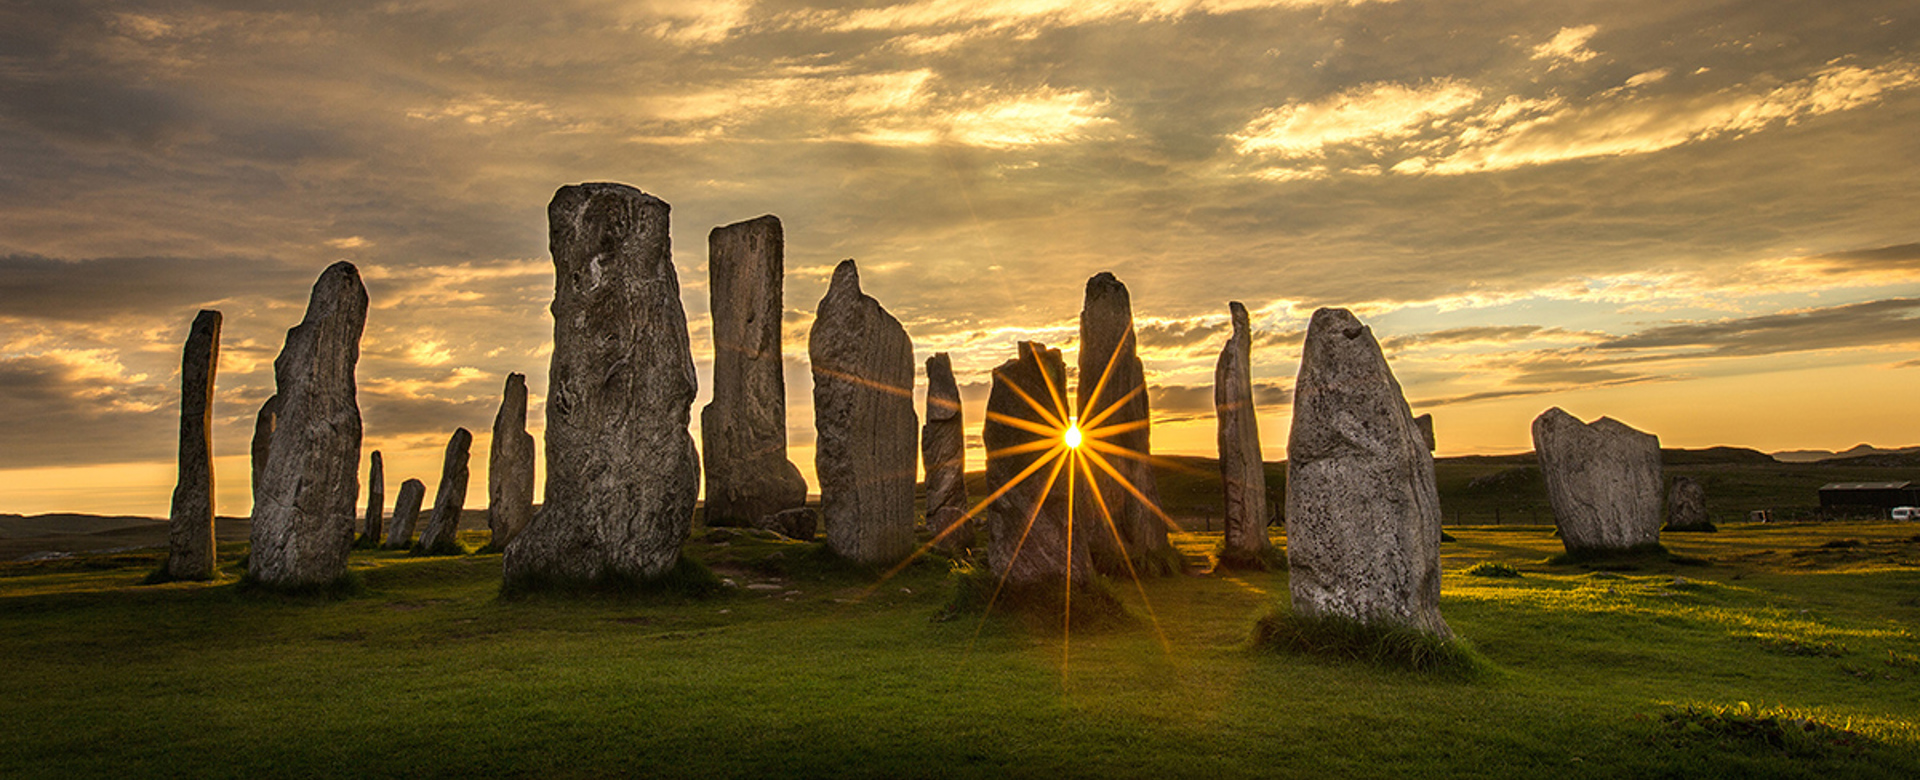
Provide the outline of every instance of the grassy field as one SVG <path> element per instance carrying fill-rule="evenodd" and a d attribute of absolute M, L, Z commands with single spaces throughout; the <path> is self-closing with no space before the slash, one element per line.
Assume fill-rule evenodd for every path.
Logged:
<path fill-rule="evenodd" d="M 159 554 L 130 553 L 0 565 L 0 777 L 480 775 L 723 777 L 1242 777 L 1920 777 L 1920 525 L 1832 523 L 1727 527 L 1719 534 L 1668 535 L 1668 548 L 1705 563 L 1644 562 L 1625 572 L 1546 564 L 1559 547 L 1548 526 L 1458 527 L 1444 550 L 1443 615 L 1486 661 L 1478 676 L 1451 678 L 1251 649 L 1252 624 L 1287 600 L 1286 574 L 1196 574 L 1111 586 L 1138 618 L 1131 625 L 1068 634 L 1016 619 L 944 614 L 956 580 L 946 559 L 927 558 L 887 581 L 832 565 L 813 544 L 698 529 L 686 551 L 734 583 L 722 596 L 500 600 L 498 555 L 425 558 L 357 551 L 352 562 L 365 587 L 350 599 L 310 601 L 245 591 L 233 583 L 139 586 Z M 1219 534 L 1178 535 L 1189 560 L 1204 561 Z M 1508 563 L 1518 578 L 1467 575 L 1485 563 Z M 235 561 L 244 545 L 226 544 L 222 560 Z"/>

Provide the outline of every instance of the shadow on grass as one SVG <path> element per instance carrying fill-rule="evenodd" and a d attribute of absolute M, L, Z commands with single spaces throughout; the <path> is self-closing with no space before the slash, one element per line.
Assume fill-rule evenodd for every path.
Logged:
<path fill-rule="evenodd" d="M 1001 587 L 1000 580 L 988 567 L 969 561 L 955 561 L 953 567 L 954 595 L 945 608 L 933 617 L 936 622 L 971 616 L 1009 619 L 1036 633 L 1091 632 L 1122 630 L 1136 626 L 1140 622 L 1115 594 L 1109 580 L 1097 576 L 1087 583 L 1069 589 L 1052 583 Z"/>
<path fill-rule="evenodd" d="M 1432 674 L 1441 677 L 1464 680 L 1477 678 L 1490 669 L 1490 664 L 1464 640 L 1443 638 L 1430 633 L 1404 627 L 1370 625 L 1339 616 L 1305 616 L 1285 610 L 1272 613 L 1258 621 L 1254 628 L 1253 641 L 1255 648 L 1275 652 L 1361 662 L 1377 666 Z"/>
<path fill-rule="evenodd" d="M 245 574 L 233 585 L 232 592 L 238 597 L 243 598 L 290 602 L 323 602 L 343 600 L 365 595 L 367 591 L 365 579 L 361 573 L 350 571 L 329 582 L 292 585 L 279 585 L 266 583 L 256 578 L 249 572 Z"/>
<path fill-rule="evenodd" d="M 1797 762 L 1840 760 L 1855 768 L 1875 767 L 1889 772 L 1888 777 L 1912 777 L 1920 774 L 1920 757 L 1846 728 L 1824 723 L 1810 716 L 1785 710 L 1755 707 L 1744 701 L 1730 705 L 1699 705 L 1675 706 L 1653 716 L 1639 715 L 1637 719 L 1650 723 L 1653 731 L 1645 739 L 1647 745 L 1675 750 L 1701 761 L 1725 767 L 1737 767 L 1751 759 L 1791 759 Z"/>
<path fill-rule="evenodd" d="M 1636 571 L 1646 568 L 1657 568 L 1667 566 L 1710 566 L 1708 559 L 1671 553 L 1663 544 L 1656 542 L 1619 550 L 1597 549 L 1571 550 L 1548 558 L 1544 563 L 1550 566 L 1576 566 L 1595 571 Z"/>
<path fill-rule="evenodd" d="M 500 594 L 501 600 L 520 601 L 538 598 L 574 599 L 587 598 L 626 599 L 704 599 L 724 594 L 726 588 L 720 577 L 704 564 L 682 553 L 673 568 L 660 577 L 651 579 L 617 573 L 610 573 L 586 580 L 545 575 L 523 576 L 502 580 Z"/>

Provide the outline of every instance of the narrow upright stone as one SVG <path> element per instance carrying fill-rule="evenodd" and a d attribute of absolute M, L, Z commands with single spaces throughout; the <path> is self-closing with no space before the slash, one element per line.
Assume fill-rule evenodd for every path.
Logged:
<path fill-rule="evenodd" d="M 1664 530 L 1673 531 L 1713 531 L 1718 530 L 1710 520 L 1707 512 L 1704 487 L 1697 480 L 1684 476 L 1676 476 L 1668 490 L 1667 523 Z"/>
<path fill-rule="evenodd" d="M 784 255 L 783 230 L 779 218 L 769 215 L 711 230 L 709 237 L 709 278 L 714 347 L 713 399 L 702 411 L 702 439 L 705 470 L 705 523 L 710 526 L 744 526 L 770 515 L 806 504 L 807 485 L 796 466 L 787 457 L 787 429 L 782 338 Z"/>
<path fill-rule="evenodd" d="M 171 502 L 167 578 L 183 580 L 211 579 L 216 574 L 211 430 L 212 410 L 222 316 L 219 311 L 201 310 L 194 320 L 183 350 L 178 465 L 178 478 Z"/>
<path fill-rule="evenodd" d="M 901 324 L 874 299 L 861 292 L 856 264 L 850 259 L 840 263 L 819 306 L 809 340 L 816 424 L 816 469 L 820 482 L 823 520 L 828 548 L 839 556 L 864 565 L 888 565 L 906 558 L 914 550 L 914 497 L 916 482 L 917 419 L 913 407 L 913 358 L 911 341 Z"/>
<path fill-rule="evenodd" d="M 358 543 L 366 547 L 378 547 L 381 542 L 385 517 L 384 496 L 384 474 L 382 451 L 375 450 L 370 453 L 370 466 L 368 478 L 368 499 L 363 524 L 362 536 Z"/>
<path fill-rule="evenodd" d="M 327 585 L 343 577 L 354 537 L 362 424 L 356 398 L 355 370 L 369 302 L 357 268 L 344 260 L 329 267 L 315 283 L 303 322 L 288 331 L 285 347 L 275 362 L 276 396 L 280 399 L 268 460 L 261 479 L 261 502 L 254 507 L 249 563 L 250 575 L 259 582 L 280 587 Z"/>
<path fill-rule="evenodd" d="M 502 550 L 530 521 L 533 513 L 534 469 L 534 439 L 526 430 L 528 395 L 524 374 L 510 373 L 507 378 L 502 401 L 494 422 L 489 457 L 488 500 L 488 522 L 491 535 L 489 547 Z"/>
<path fill-rule="evenodd" d="M 269 397 L 262 405 L 256 415 L 256 423 L 250 449 L 251 460 L 250 467 L 250 487 L 254 508 L 264 504 L 263 481 L 267 465 L 271 455 L 271 445 L 280 406 L 280 398 L 277 394 Z"/>
<path fill-rule="evenodd" d="M 411 547 L 418 517 L 424 501 L 425 486 L 420 480 L 409 478 L 402 483 L 397 495 L 393 512 L 389 520 L 383 549 L 407 549 Z"/>
<path fill-rule="evenodd" d="M 1557 407 L 1542 413 L 1532 424 L 1533 439 L 1555 519 L 1565 549 L 1571 554 L 1619 552 L 1659 543 L 1662 476 L 1658 438 L 1606 417 L 1587 425 Z"/>
<path fill-rule="evenodd" d="M 925 515 L 930 530 L 936 534 L 938 547 L 951 553 L 972 548 L 975 542 L 971 521 L 963 522 L 970 505 L 964 481 L 965 445 L 961 399 L 948 353 L 942 352 L 929 357 L 925 363 L 928 385 L 926 400 L 926 421 L 921 432 L 921 448 L 926 490 Z"/>
<path fill-rule="evenodd" d="M 686 321 L 670 245 L 668 203 L 624 184 L 592 183 L 560 188 L 549 205 L 550 249 L 555 265 L 554 332 L 546 423 L 547 479 L 543 509 L 508 544 L 502 559 L 506 588 L 521 589 L 557 584 L 660 579 L 678 564 L 680 549 L 689 534 L 699 490 L 700 465 L 688 425 L 697 386 Z"/>
<path fill-rule="evenodd" d="M 1108 574 L 1160 575 L 1179 571 L 1181 558 L 1169 543 L 1166 523 L 1161 519 L 1156 478 L 1151 464 L 1150 413 L 1142 362 L 1137 356 L 1129 291 L 1111 273 L 1103 272 L 1088 280 L 1080 323 L 1076 418 L 1092 437 L 1136 455 L 1132 458 L 1097 451 L 1134 489 L 1096 467 L 1095 482 L 1103 500 L 1078 503 L 1078 533 L 1087 536 L 1094 566 Z"/>
<path fill-rule="evenodd" d="M 1249 314 L 1240 302 L 1229 302 L 1233 330 L 1216 363 L 1214 394 L 1216 408 L 1218 453 L 1225 501 L 1224 538 L 1218 565 L 1228 568 L 1268 569 L 1279 562 L 1267 532 L 1266 481 L 1253 395 L 1250 358 L 1251 338 Z"/>
<path fill-rule="evenodd" d="M 1438 448 L 1433 425 L 1433 417 L 1429 412 L 1415 417 L 1415 423 L 1430 454 Z"/>
<path fill-rule="evenodd" d="M 1310 321 L 1295 387 L 1293 418 L 1288 447 L 1289 481 L 1286 502 L 1287 547 L 1293 609 L 1308 617 L 1335 616 L 1370 625 L 1406 627 L 1450 638 L 1451 634 L 1439 611 L 1441 518 L 1432 462 L 1402 392 L 1369 328 L 1344 309 L 1317 310 Z"/>
<path fill-rule="evenodd" d="M 1056 591 L 1070 581 L 1077 587 L 1090 582 L 1093 572 L 1086 534 L 1073 532 L 1069 495 L 1070 470 L 1061 466 L 1067 457 L 1044 443 L 1054 437 L 1037 431 L 1061 428 L 1056 418 L 1064 407 L 1046 399 L 1064 397 L 1065 366 L 1060 351 L 1032 341 L 1018 344 L 1018 357 L 994 369 L 983 432 L 988 481 L 997 491 L 1010 485 L 986 510 L 988 530 L 988 562 L 995 577 L 1012 593 L 1027 590 Z M 1034 469 L 1035 462 L 1052 455 L 1057 460 Z M 1048 409 L 1047 415 L 1036 410 L 1029 399 Z"/>
<path fill-rule="evenodd" d="M 458 545 L 456 534 L 464 506 L 470 472 L 470 454 L 472 434 L 462 426 L 453 433 L 446 448 L 442 474 L 429 520 L 416 548 L 418 552 L 429 554 L 458 554 L 465 551 Z"/>

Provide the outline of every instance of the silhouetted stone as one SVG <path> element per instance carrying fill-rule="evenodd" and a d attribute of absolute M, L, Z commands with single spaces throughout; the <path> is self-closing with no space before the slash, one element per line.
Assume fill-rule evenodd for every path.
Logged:
<path fill-rule="evenodd" d="M 528 395 L 524 374 L 510 373 L 506 379 L 502 402 L 495 419 L 490 447 L 488 485 L 488 523 L 491 535 L 489 547 L 501 550 L 530 522 L 533 512 L 534 468 L 535 464 L 534 439 L 526 430 Z"/>
<path fill-rule="evenodd" d="M 1428 413 L 1413 418 L 1427 449 L 1430 453 L 1436 450 L 1437 444 L 1434 431 L 1432 414 Z"/>
<path fill-rule="evenodd" d="M 779 218 L 769 215 L 711 230 L 709 237 L 709 279 L 714 348 L 713 400 L 701 411 L 706 486 L 704 518 L 708 526 L 748 525 L 759 518 L 805 504 L 807 486 L 797 467 L 788 460 L 782 334 L 784 257 L 783 231 Z"/>
<path fill-rule="evenodd" d="M 1709 520 L 1705 500 L 1705 491 L 1700 483 L 1687 476 L 1679 476 L 1674 478 L 1668 492 L 1666 531 L 1701 532 L 1717 531 L 1716 526 Z"/>
<path fill-rule="evenodd" d="M 285 347 L 275 361 L 276 394 L 279 402 L 268 458 L 260 483 L 261 502 L 254 507 L 249 560 L 250 577 L 275 587 L 325 586 L 343 578 L 354 537 L 362 424 L 356 398 L 355 370 L 369 302 L 357 268 L 344 261 L 331 265 L 315 283 L 303 322 L 288 331 Z"/>
<path fill-rule="evenodd" d="M 358 543 L 365 547 L 379 547 L 384 527 L 384 473 L 382 452 L 374 449 L 370 454 L 370 466 L 368 480 L 368 496 L 361 538 Z"/>
<path fill-rule="evenodd" d="M 442 474 L 429 521 L 416 547 L 417 551 L 429 554 L 457 554 L 465 552 L 458 544 L 456 535 L 464 504 L 470 472 L 471 433 L 463 427 L 455 430 L 446 448 Z"/>
<path fill-rule="evenodd" d="M 1532 424 L 1533 439 L 1561 540 L 1568 553 L 1617 552 L 1658 544 L 1662 479 L 1658 439 L 1605 416 L 1588 425 L 1556 407 L 1541 414 Z"/>
<path fill-rule="evenodd" d="M 392 515 L 389 519 L 383 549 L 406 549 L 411 546 L 420 511 L 424 501 L 425 484 L 417 479 L 407 479 L 401 485 L 397 495 Z"/>
<path fill-rule="evenodd" d="M 1344 309 L 1316 310 L 1309 325 L 1295 387 L 1292 427 L 1288 444 L 1289 472 L 1285 522 L 1293 609 L 1310 617 L 1335 616 L 1370 625 L 1407 627 L 1449 638 L 1451 632 L 1439 613 L 1441 517 L 1431 458 L 1397 382 L 1369 328 Z"/>
<path fill-rule="evenodd" d="M 925 363 L 928 382 L 926 402 L 926 420 L 921 432 L 921 448 L 926 490 L 925 515 L 929 529 L 936 534 L 938 547 L 951 553 L 970 549 L 975 543 L 971 521 L 964 522 L 969 506 L 964 479 L 965 443 L 961 399 L 948 354 L 943 352 L 929 357 Z"/>
<path fill-rule="evenodd" d="M 864 565 L 886 565 L 905 559 L 914 549 L 914 500 L 917 453 L 917 421 L 913 406 L 913 348 L 904 327 L 874 299 L 862 293 L 854 260 L 845 260 L 836 268 L 826 295 L 821 300 L 809 339 L 816 424 L 816 468 L 821 490 L 821 512 L 828 547 L 839 556 Z"/>
<path fill-rule="evenodd" d="M 763 530 L 771 530 L 798 541 L 810 541 L 814 539 L 819 519 L 818 511 L 810 507 L 803 506 L 784 510 L 774 514 L 764 516 L 755 521 L 754 526 Z"/>
<path fill-rule="evenodd" d="M 1233 332 L 1220 354 L 1216 366 L 1214 389 L 1219 463 L 1225 497 L 1224 538 L 1218 565 L 1229 568 L 1269 569 L 1281 561 L 1267 534 L 1268 515 L 1265 474 L 1253 393 L 1250 356 L 1251 338 L 1249 315 L 1241 302 L 1229 302 Z"/>
<path fill-rule="evenodd" d="M 1103 272 L 1088 280 L 1080 323 L 1076 415 L 1083 430 L 1111 430 L 1091 437 L 1134 454 L 1134 458 L 1092 451 L 1107 461 L 1134 490 L 1095 465 L 1094 479 L 1103 500 L 1077 502 L 1077 533 L 1087 536 L 1093 563 L 1102 573 L 1156 575 L 1179 571 L 1181 559 L 1168 540 L 1166 522 L 1160 518 L 1157 484 L 1151 462 L 1149 406 L 1142 362 L 1137 358 L 1129 290 L 1110 273 Z"/>
<path fill-rule="evenodd" d="M 623 184 L 591 183 L 560 188 L 549 205 L 550 248 L 555 264 L 554 334 L 546 415 L 547 480 L 543 508 L 507 546 L 502 561 L 508 589 L 657 579 L 673 569 L 689 532 L 699 488 L 700 464 L 688 427 L 696 383 L 684 310 L 670 248 L 668 203 Z"/>
<path fill-rule="evenodd" d="M 987 456 L 987 480 L 997 491 L 1011 484 L 986 510 L 989 537 L 988 560 L 993 574 L 1010 591 L 1036 588 L 1051 591 L 1070 580 L 1077 587 L 1091 581 L 1092 569 L 1086 534 L 1073 533 L 1067 486 L 1073 475 L 1051 463 L 1025 473 L 1049 452 L 1033 443 L 1053 437 L 1002 420 L 1014 419 L 1051 429 L 1059 425 L 1034 409 L 1021 394 L 1048 407 L 1046 399 L 1063 393 L 1065 366 L 1060 352 L 1034 342 L 1020 342 L 1018 357 L 995 368 L 982 433 Z"/>
<path fill-rule="evenodd" d="M 262 490 L 264 474 L 271 455 L 271 445 L 280 405 L 280 396 L 272 395 L 262 405 L 256 415 L 256 423 L 250 449 L 250 488 L 254 506 L 258 507 L 264 503 Z"/>
<path fill-rule="evenodd" d="M 211 432 L 212 410 L 222 316 L 219 311 L 201 310 L 194 319 L 183 351 L 177 485 L 172 497 L 166 574 L 169 579 L 189 580 L 211 579 L 215 573 L 214 505 Z"/>

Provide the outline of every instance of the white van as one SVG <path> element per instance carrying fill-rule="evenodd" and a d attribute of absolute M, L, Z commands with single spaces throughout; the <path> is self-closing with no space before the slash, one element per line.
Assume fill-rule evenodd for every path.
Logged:
<path fill-rule="evenodd" d="M 1890 513 L 1892 521 L 1920 521 L 1920 507 L 1914 507 L 1908 506 L 1893 508 Z"/>

